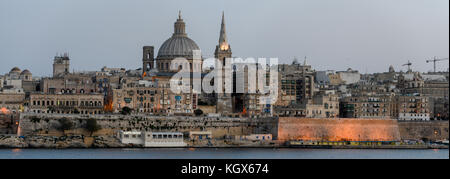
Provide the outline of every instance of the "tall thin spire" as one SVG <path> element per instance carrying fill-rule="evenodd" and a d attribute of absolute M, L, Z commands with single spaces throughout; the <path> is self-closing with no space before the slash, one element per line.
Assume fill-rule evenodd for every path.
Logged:
<path fill-rule="evenodd" d="M 226 31 L 225 23 L 224 12 L 222 14 L 222 20 L 220 34 L 219 41 L 219 45 L 222 50 L 227 50 L 229 47 L 227 40 Z"/>

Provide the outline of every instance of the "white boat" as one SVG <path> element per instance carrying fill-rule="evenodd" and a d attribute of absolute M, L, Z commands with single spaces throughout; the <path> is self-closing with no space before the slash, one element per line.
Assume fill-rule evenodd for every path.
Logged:
<path fill-rule="evenodd" d="M 145 147 L 184 147 L 188 145 L 184 141 L 183 133 L 177 132 L 155 132 L 135 131 L 119 131 L 118 136 L 122 143 L 127 144 L 134 144 L 141 145 Z"/>
<path fill-rule="evenodd" d="M 184 147 L 188 145 L 184 142 L 183 135 L 183 134 L 179 132 L 146 132 L 145 135 L 145 141 L 144 146 L 147 147 Z"/>

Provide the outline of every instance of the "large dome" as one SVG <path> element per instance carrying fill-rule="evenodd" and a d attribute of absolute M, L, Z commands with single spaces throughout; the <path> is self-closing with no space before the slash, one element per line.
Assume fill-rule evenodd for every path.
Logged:
<path fill-rule="evenodd" d="M 160 59 L 183 57 L 190 59 L 192 59 L 193 55 L 193 50 L 200 50 L 198 46 L 193 40 L 188 37 L 185 31 L 185 24 L 182 18 L 181 17 L 181 11 L 177 20 L 174 25 L 174 32 L 171 38 L 170 38 L 163 43 L 160 48 L 158 52 L 157 58 Z"/>
<path fill-rule="evenodd" d="M 160 48 L 158 52 L 157 58 L 174 58 L 179 57 L 192 58 L 193 56 L 193 50 L 200 50 L 200 49 L 196 43 L 191 39 L 186 36 L 180 36 L 174 35 L 163 43 Z"/>

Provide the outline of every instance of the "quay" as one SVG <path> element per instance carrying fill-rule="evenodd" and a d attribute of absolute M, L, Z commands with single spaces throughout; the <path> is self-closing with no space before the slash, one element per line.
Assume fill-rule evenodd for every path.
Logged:
<path fill-rule="evenodd" d="M 305 148 L 328 149 L 448 149 L 449 145 L 435 144 L 429 144 L 421 143 L 409 144 L 404 142 L 392 141 L 287 141 L 286 146 L 290 148 Z"/>

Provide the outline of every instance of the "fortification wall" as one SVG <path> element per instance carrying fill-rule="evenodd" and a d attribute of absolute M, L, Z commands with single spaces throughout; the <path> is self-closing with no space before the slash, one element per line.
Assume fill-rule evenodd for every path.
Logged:
<path fill-rule="evenodd" d="M 279 118 L 278 135 L 278 140 L 315 140 L 338 141 L 346 140 L 347 141 L 397 141 L 401 139 L 397 121 L 390 119 L 360 119 L 342 118 L 324 119 L 304 118 L 283 117 Z"/>
<path fill-rule="evenodd" d="M 448 140 L 449 138 L 449 121 L 428 121 L 426 122 L 399 122 L 398 121 L 400 134 L 402 139 L 405 140 L 424 139 L 436 141 L 434 140 Z"/>
<path fill-rule="evenodd" d="M 79 135 L 86 135 L 90 133 L 83 129 L 86 119 L 97 119 L 97 122 L 103 129 L 93 134 L 96 135 L 106 135 L 108 136 L 115 135 L 118 130 L 123 130 L 127 131 L 134 130 L 157 131 L 176 131 L 180 132 L 199 131 L 207 130 L 212 132 L 213 138 L 223 138 L 228 135 L 248 135 L 257 132 L 265 132 L 263 133 L 273 132 L 272 130 L 277 123 L 276 119 L 269 118 L 261 119 L 237 118 L 219 117 L 221 118 L 176 116 L 146 116 L 142 115 L 136 116 L 112 115 L 95 115 L 91 116 L 81 115 L 36 114 L 35 114 L 21 114 L 19 127 L 20 135 L 52 135 L 56 136 L 64 134 L 57 129 L 60 125 L 59 120 L 63 118 L 70 119 L 74 125 L 74 130 L 65 131 L 66 134 Z"/>
<path fill-rule="evenodd" d="M 22 113 L 19 125 L 19 133 L 26 136 L 31 135 L 56 136 L 64 135 L 62 131 L 58 130 L 60 124 L 58 121 L 63 118 L 70 119 L 74 125 L 74 129 L 65 131 L 65 134 L 72 135 L 90 135 L 90 133 L 84 129 L 85 119 L 96 119 L 102 129 L 92 134 L 98 136 L 115 136 L 118 130 L 175 131 L 182 132 L 211 130 L 213 137 L 218 139 L 234 135 L 265 134 L 273 134 L 273 139 L 284 140 L 319 140 L 338 141 L 342 140 L 359 141 L 396 141 L 408 139 L 414 140 L 421 139 L 437 140 L 448 139 L 449 135 L 448 131 L 449 125 L 448 121 L 414 122 L 397 122 L 397 120 L 387 119 L 358 119 L 342 118 L 326 119 L 298 118 L 290 117 L 253 119 L 245 118 L 230 118 L 226 117 L 214 118 L 205 117 L 157 116 L 134 116 L 112 115 L 97 115 L 91 116 L 79 115 L 35 114 L 30 114 Z"/>

